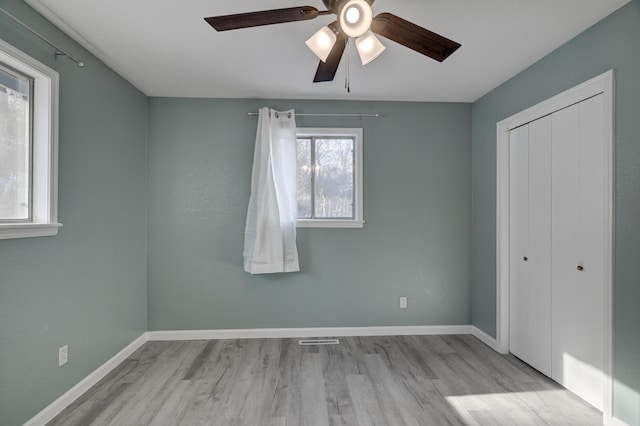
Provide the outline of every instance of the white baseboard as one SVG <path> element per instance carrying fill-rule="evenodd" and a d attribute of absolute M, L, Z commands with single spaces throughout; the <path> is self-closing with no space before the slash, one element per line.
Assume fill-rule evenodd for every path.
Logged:
<path fill-rule="evenodd" d="M 61 396 L 39 413 L 24 424 L 23 426 L 43 426 L 50 421 L 84 393 L 97 383 L 122 362 L 126 359 L 148 340 L 147 333 L 143 334 L 99 367 Z"/>
<path fill-rule="evenodd" d="M 471 330 L 471 334 L 477 338 L 488 346 L 494 350 L 498 352 L 498 348 L 496 339 L 490 336 L 483 331 L 478 328 L 472 325 Z"/>
<path fill-rule="evenodd" d="M 442 326 L 396 326 L 374 327 L 338 327 L 316 328 L 277 328 L 243 329 L 198 330 L 148 331 L 148 340 L 152 341 L 175 340 L 207 340 L 230 339 L 271 338 L 291 338 L 324 337 L 369 336 L 408 335 L 433 335 L 456 334 L 471 334 L 471 325 L 444 325 Z"/>

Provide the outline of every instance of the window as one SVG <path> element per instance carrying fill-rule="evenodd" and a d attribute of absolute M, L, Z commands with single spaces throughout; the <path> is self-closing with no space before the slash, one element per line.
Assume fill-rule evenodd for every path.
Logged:
<path fill-rule="evenodd" d="M 363 227 L 362 192 L 362 129 L 297 128 L 297 175 L 298 227 L 359 228 Z"/>
<path fill-rule="evenodd" d="M 57 136 L 58 74 L 54 71 L 20 51 L 0 40 L 0 239 L 55 235 L 61 225 L 57 223 Z"/>

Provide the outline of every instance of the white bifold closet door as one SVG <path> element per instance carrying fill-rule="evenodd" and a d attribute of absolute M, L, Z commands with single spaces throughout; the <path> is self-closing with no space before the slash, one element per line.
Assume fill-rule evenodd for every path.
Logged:
<path fill-rule="evenodd" d="M 552 319 L 552 378 L 599 409 L 603 410 L 604 402 L 604 296 L 605 264 L 604 251 L 606 228 L 605 172 L 603 159 L 605 155 L 604 95 L 599 95 L 553 114 L 552 172 Z"/>
<path fill-rule="evenodd" d="M 551 177 L 551 116 L 547 116 L 511 131 L 510 138 L 510 251 L 510 305 L 518 308 L 510 310 L 510 351 L 547 376 L 552 375 L 551 350 Z"/>
<path fill-rule="evenodd" d="M 598 95 L 512 130 L 510 134 L 510 349 L 512 353 L 561 384 L 600 410 L 604 404 L 604 299 L 606 218 L 605 177 L 604 161 L 605 151 L 604 95 Z"/>

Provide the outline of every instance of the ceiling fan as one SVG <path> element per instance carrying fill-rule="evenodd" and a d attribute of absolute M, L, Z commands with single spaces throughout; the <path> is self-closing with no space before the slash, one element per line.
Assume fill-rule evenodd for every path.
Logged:
<path fill-rule="evenodd" d="M 313 82 L 333 81 L 349 37 L 356 38 L 355 43 L 363 64 L 367 64 L 380 55 L 385 48 L 374 33 L 405 46 L 440 62 L 444 60 L 459 48 L 460 44 L 403 19 L 390 13 L 382 13 L 373 17 L 371 6 L 375 0 L 322 0 L 328 10 L 321 11 L 311 6 L 304 6 L 210 17 L 204 19 L 217 31 L 223 31 L 313 19 L 319 16 L 333 14 L 337 15 L 337 20 L 324 27 L 306 41 L 307 46 L 321 59 Z"/>

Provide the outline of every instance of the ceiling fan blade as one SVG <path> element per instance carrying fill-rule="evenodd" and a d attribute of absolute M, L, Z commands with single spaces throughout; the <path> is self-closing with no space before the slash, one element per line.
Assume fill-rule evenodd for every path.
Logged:
<path fill-rule="evenodd" d="M 314 83 L 321 82 L 333 81 L 346 46 L 348 37 L 340 32 L 337 22 L 328 25 L 332 30 L 338 31 L 336 42 L 325 62 L 320 61 L 313 81 Z"/>
<path fill-rule="evenodd" d="M 392 14 L 388 13 L 381 13 L 374 18 L 371 25 L 371 30 L 376 33 L 382 36 L 441 62 L 443 61 L 462 45 L 403 19 Z"/>
<path fill-rule="evenodd" d="M 315 7 L 307 6 L 262 11 L 229 15 L 211 17 L 205 18 L 205 21 L 218 31 L 224 31 L 238 29 L 296 21 L 308 20 L 316 18 L 320 13 Z"/>

